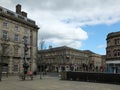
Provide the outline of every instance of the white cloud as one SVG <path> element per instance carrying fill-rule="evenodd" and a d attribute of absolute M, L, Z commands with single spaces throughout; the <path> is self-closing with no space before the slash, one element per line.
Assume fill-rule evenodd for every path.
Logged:
<path fill-rule="evenodd" d="M 14 6 L 19 3 L 23 6 L 23 10 L 27 12 L 28 12 L 28 17 L 29 17 L 37 22 L 38 26 L 40 26 L 41 29 L 39 31 L 39 41 L 40 39 L 40 38 L 44 38 L 46 42 L 51 42 L 55 45 L 59 46 L 62 45 L 67 45 L 76 48 L 80 48 L 82 44 L 82 40 L 86 40 L 88 38 L 88 34 L 84 30 L 79 27 L 82 26 L 90 25 L 103 24 L 112 24 L 117 22 L 120 21 L 120 4 L 119 6 L 120 0 L 1 0 L 0 3 L 3 6 L 9 9 L 12 9 L 13 11 L 13 6 Z"/>
<path fill-rule="evenodd" d="M 14 4 L 12 0 L 0 0 L 0 6 L 3 6 L 8 9 L 15 9 L 11 6 L 14 6 Z"/>
<path fill-rule="evenodd" d="M 38 23 L 39 23 L 41 27 L 40 27 L 41 29 L 39 31 L 39 41 L 42 37 L 45 41 L 45 42 L 50 43 L 52 42 L 53 45 L 60 46 L 66 45 L 72 47 L 76 48 L 80 48 L 82 44 L 81 43 L 82 40 L 86 40 L 88 37 L 86 32 L 80 28 L 77 28 L 77 27 L 70 24 L 67 24 L 63 22 L 55 15 L 54 15 L 51 13 L 44 11 L 38 11 L 40 10 L 36 11 L 37 13 L 38 14 L 34 13 L 33 13 L 30 15 L 35 16 L 34 18 L 36 21 L 39 17 Z"/>

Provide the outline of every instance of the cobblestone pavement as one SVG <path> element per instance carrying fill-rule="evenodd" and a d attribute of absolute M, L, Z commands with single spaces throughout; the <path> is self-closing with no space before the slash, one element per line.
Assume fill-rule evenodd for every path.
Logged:
<path fill-rule="evenodd" d="M 35 76 L 33 81 L 29 80 L 22 81 L 20 80 L 19 79 L 17 76 L 11 76 L 7 78 L 5 77 L 4 76 L 1 83 L 0 81 L 0 90 L 118 90 L 120 89 L 120 85 L 111 84 L 97 83 L 87 82 L 73 81 L 69 81 L 59 80 L 59 78 L 57 77 L 52 77 L 47 75 L 47 76 L 42 77 L 41 81 L 39 78 L 41 76 L 36 75 L 38 76 Z"/>

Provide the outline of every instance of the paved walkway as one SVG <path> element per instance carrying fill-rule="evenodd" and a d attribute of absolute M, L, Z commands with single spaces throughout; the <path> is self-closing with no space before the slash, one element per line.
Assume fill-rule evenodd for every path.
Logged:
<path fill-rule="evenodd" d="M 36 75 L 38 76 L 35 76 L 33 81 L 29 80 L 24 81 L 18 80 L 20 79 L 16 76 L 11 76 L 7 78 L 5 76 L 2 81 L 1 83 L 0 81 L 0 90 L 118 90 L 120 89 L 120 85 L 111 84 L 97 83 L 86 82 L 74 81 L 69 81 L 59 80 L 59 78 L 57 77 L 48 76 L 48 75 L 44 77 L 43 76 L 41 80 L 38 78 L 41 76 Z"/>

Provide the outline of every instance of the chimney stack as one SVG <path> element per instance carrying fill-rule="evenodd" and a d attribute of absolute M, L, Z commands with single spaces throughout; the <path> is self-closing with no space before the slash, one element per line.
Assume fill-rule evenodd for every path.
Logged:
<path fill-rule="evenodd" d="M 16 6 L 16 12 L 17 14 L 21 14 L 21 6 L 22 5 L 18 4 Z"/>
<path fill-rule="evenodd" d="M 22 12 L 22 16 L 27 17 L 27 13 L 23 11 Z"/>
<path fill-rule="evenodd" d="M 21 11 L 21 6 L 22 5 L 18 4 L 16 6 L 16 13 L 21 15 L 25 17 L 27 17 L 27 13 L 23 11 Z"/>

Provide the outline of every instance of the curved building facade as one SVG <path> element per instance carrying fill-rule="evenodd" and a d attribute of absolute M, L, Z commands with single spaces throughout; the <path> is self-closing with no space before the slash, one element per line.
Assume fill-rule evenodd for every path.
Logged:
<path fill-rule="evenodd" d="M 115 32 L 109 33 L 107 36 L 107 40 L 106 38 L 107 42 L 106 55 L 106 57 L 107 71 L 110 72 L 116 73 L 120 73 L 120 30 L 119 32 Z"/>

